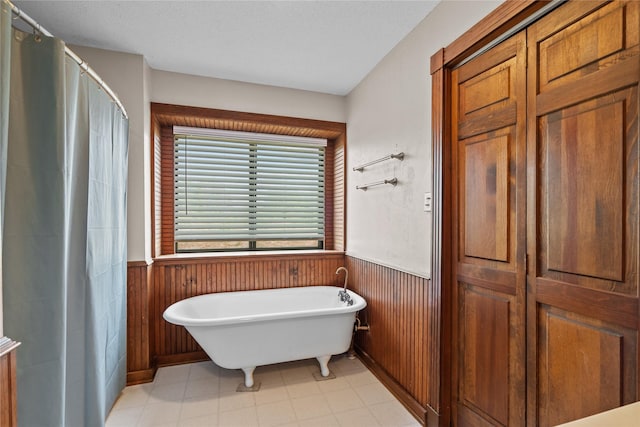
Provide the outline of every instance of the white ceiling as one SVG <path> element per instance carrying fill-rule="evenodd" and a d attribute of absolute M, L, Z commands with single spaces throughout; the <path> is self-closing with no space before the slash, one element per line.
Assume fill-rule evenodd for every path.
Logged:
<path fill-rule="evenodd" d="M 94 1 L 15 1 L 15 4 L 52 33 L 69 43 L 144 55 L 150 67 L 162 70 L 341 95 L 348 94 L 402 38 L 408 34 L 435 6 L 440 0 L 388 1 Z"/>

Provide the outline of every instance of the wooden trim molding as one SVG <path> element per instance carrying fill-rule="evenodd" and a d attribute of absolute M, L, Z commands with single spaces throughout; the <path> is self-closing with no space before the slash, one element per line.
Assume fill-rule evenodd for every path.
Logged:
<path fill-rule="evenodd" d="M 17 354 L 16 350 L 21 344 L 6 337 L 0 338 L 0 426 L 5 426 L 12 427 L 18 425 L 17 418 L 17 381 L 16 377 L 17 359 Z"/>
<path fill-rule="evenodd" d="M 459 62 L 499 37 L 534 13 L 547 5 L 552 0 L 507 0 L 457 39 L 443 49 L 442 56 L 442 66 L 449 66 Z M 432 73 L 435 71 L 432 67 Z"/>
<path fill-rule="evenodd" d="M 432 380 L 429 384 L 430 390 L 429 406 L 442 416 L 437 425 L 448 425 L 450 408 L 450 386 L 451 368 L 450 364 L 451 344 L 450 338 L 451 324 L 451 313 L 449 309 L 450 291 L 444 284 L 450 283 L 451 240 L 443 236 L 443 232 L 450 229 L 450 217 L 444 213 L 450 211 L 450 176 L 444 172 L 450 169 L 450 160 L 443 149 L 443 143 L 446 137 L 447 128 L 441 125 L 445 119 L 444 115 L 446 111 L 444 94 L 445 80 L 445 71 L 441 66 L 432 76 L 432 143 L 433 179 L 432 248 L 431 286 L 428 300 L 432 303 L 427 314 L 430 329 L 429 334 L 433 343 L 435 352 L 427 369 Z M 443 58 L 443 49 L 436 56 Z"/>

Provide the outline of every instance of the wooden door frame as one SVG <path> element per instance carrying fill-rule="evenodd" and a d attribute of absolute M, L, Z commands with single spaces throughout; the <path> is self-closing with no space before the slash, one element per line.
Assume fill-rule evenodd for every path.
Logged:
<path fill-rule="evenodd" d="M 452 249 L 453 224 L 451 220 L 453 216 L 452 206 L 451 135 L 450 131 L 451 119 L 449 114 L 451 86 L 450 74 L 452 69 L 488 45 L 521 25 L 550 3 L 549 1 L 521 0 L 508 0 L 501 5 L 448 46 L 441 49 L 431 56 L 432 98 L 432 153 L 433 187 L 432 238 L 431 280 L 428 299 L 430 305 L 426 311 L 427 323 L 430 327 L 429 333 L 430 351 L 433 356 L 430 365 L 426 367 L 428 377 L 432 379 L 429 384 L 429 409 L 427 413 L 426 426 L 449 426 L 451 422 L 451 396 L 452 390 L 451 375 L 452 337 L 453 314 L 452 309 L 452 292 L 453 282 L 452 271 L 454 256 Z"/>

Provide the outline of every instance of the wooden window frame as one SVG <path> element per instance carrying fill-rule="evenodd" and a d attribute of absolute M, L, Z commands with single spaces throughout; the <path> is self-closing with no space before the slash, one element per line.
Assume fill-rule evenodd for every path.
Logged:
<path fill-rule="evenodd" d="M 152 257 L 175 255 L 174 230 L 173 177 L 173 125 L 297 136 L 324 138 L 328 140 L 325 155 L 325 225 L 324 250 L 345 251 L 346 241 L 346 123 L 242 112 L 157 103 L 151 103 L 151 180 L 153 187 L 151 194 L 151 223 Z M 273 252 L 265 249 L 264 254 Z M 273 251 L 281 250 L 274 247 Z"/>

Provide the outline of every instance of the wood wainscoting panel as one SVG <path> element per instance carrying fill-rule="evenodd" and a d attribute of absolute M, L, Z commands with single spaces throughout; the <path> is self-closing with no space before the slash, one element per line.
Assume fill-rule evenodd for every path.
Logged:
<path fill-rule="evenodd" d="M 152 265 L 148 265 L 144 260 L 139 262 L 129 262 L 127 270 L 127 385 L 143 383 L 152 381 L 155 374 L 155 368 L 152 363 L 151 354 L 153 336 L 151 332 L 152 325 L 149 321 L 149 312 L 151 296 L 151 283 Z"/>
<path fill-rule="evenodd" d="M 429 284 L 427 279 L 354 257 L 346 256 L 346 263 L 349 273 L 349 288 L 364 297 L 368 306 L 358 315 L 362 322 L 370 326 L 371 330 L 356 333 L 356 347 L 376 364 L 370 368 L 383 370 L 383 375 L 378 375 L 390 390 L 404 389 L 407 393 L 394 393 L 416 417 L 425 422 L 425 415 L 429 401 L 429 374 L 430 359 L 439 353 L 439 345 L 427 334 L 431 330 L 427 324 L 426 307 L 430 305 L 425 301 Z M 389 384 L 389 378 L 397 383 Z"/>
<path fill-rule="evenodd" d="M 162 316 L 164 310 L 172 304 L 186 298 L 209 293 L 322 285 L 341 286 L 343 277 L 335 274 L 337 268 L 344 265 L 344 254 L 340 252 L 297 254 L 292 252 L 286 255 L 225 256 L 219 257 L 175 257 L 155 260 L 154 267 L 150 321 L 153 328 L 153 354 L 159 366 L 206 359 L 206 355 L 184 327 L 171 324 L 165 321 Z"/>
<path fill-rule="evenodd" d="M 17 380 L 16 376 L 17 360 L 17 354 L 16 349 L 21 344 L 6 337 L 0 338 L 0 426 L 5 427 L 13 427 L 18 425 L 17 416 Z"/>

